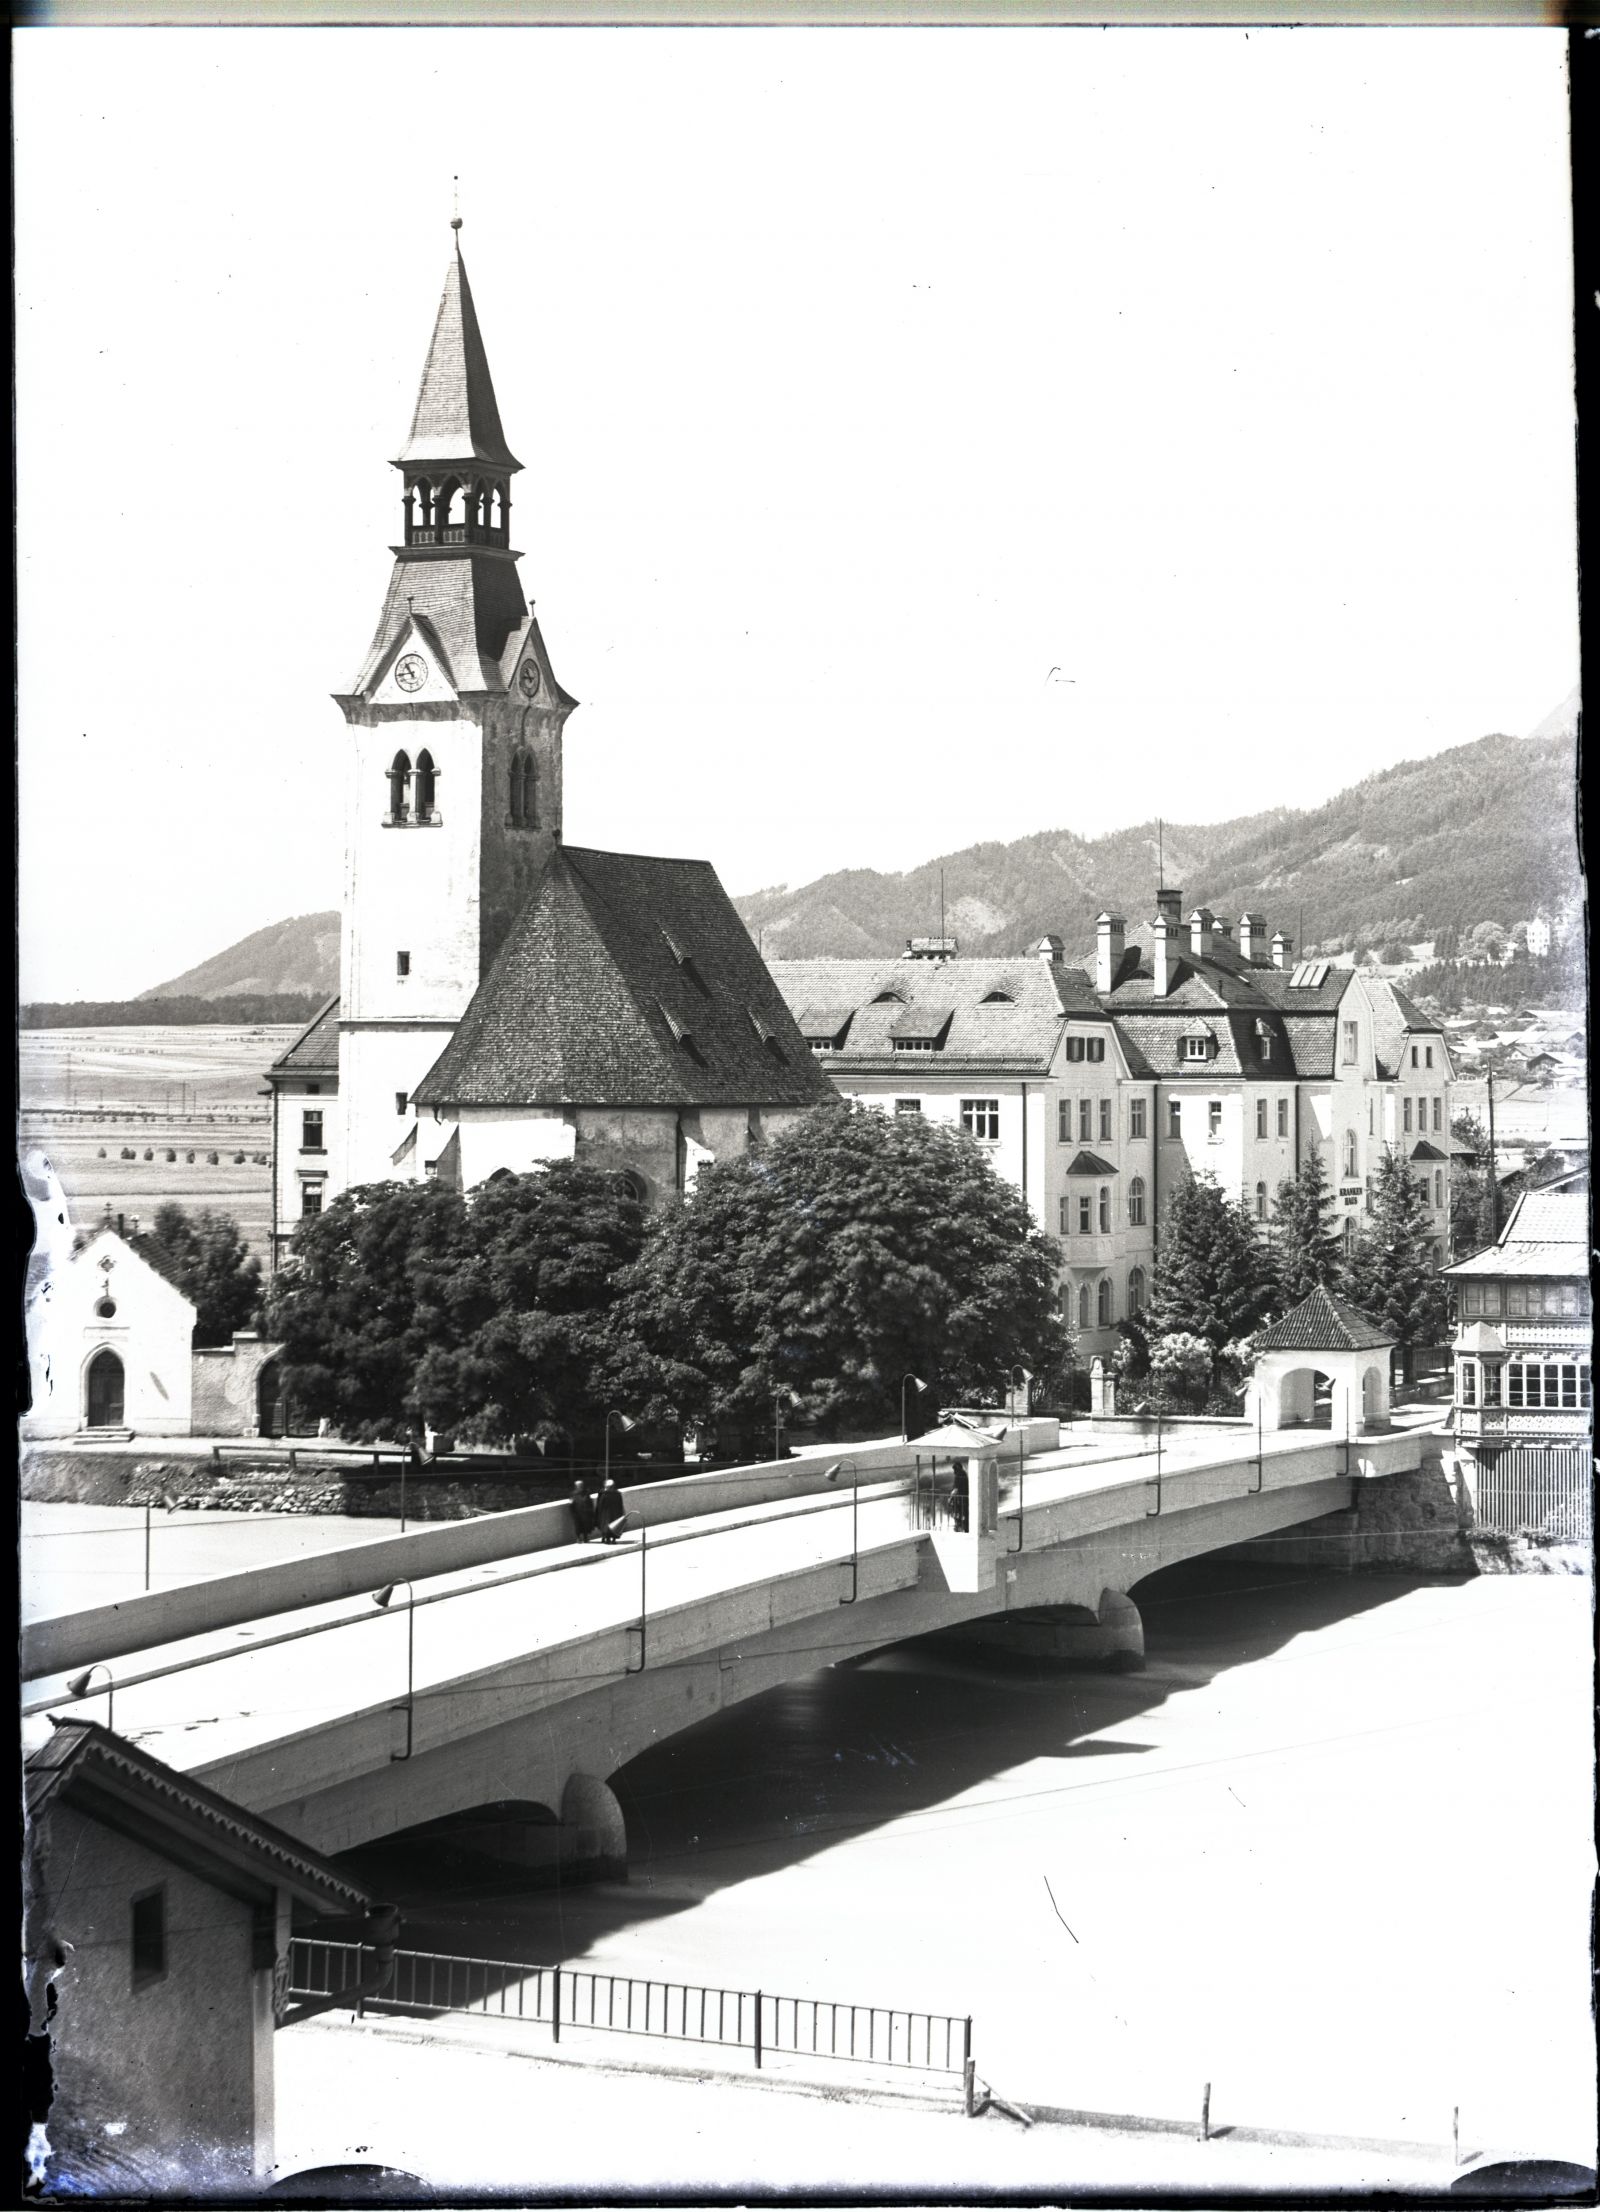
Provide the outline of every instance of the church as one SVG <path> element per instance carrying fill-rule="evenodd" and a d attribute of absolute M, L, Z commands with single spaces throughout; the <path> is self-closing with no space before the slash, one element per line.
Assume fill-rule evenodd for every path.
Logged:
<path fill-rule="evenodd" d="M 648 1204 L 687 1189 L 703 1161 L 735 1155 L 834 1094 L 710 863 L 574 848 L 562 839 L 562 766 L 566 724 L 579 702 L 559 683 L 511 542 L 512 479 L 521 469 L 506 440 L 460 246 L 460 221 L 408 438 L 397 459 L 403 516 L 382 616 L 350 691 L 334 695 L 347 725 L 340 989 L 271 1069 L 275 1265 L 300 1221 L 358 1183 L 434 1179 L 467 1189 L 494 1174 L 567 1158 L 625 1174 Z"/>

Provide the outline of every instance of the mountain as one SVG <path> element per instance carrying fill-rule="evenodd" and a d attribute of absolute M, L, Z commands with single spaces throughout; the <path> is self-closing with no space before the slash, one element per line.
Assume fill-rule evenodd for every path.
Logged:
<path fill-rule="evenodd" d="M 1204 902 L 1225 920 L 1253 910 L 1309 949 L 1427 938 L 1488 919 L 1509 926 L 1577 898 L 1575 699 L 1528 737 L 1490 736 L 1427 759 L 1398 763 L 1309 810 L 1271 809 L 1213 825 L 1164 824 L 1161 856 L 1167 882 L 1183 886 L 1187 906 Z M 943 870 L 946 927 L 967 954 L 1010 955 L 1055 932 L 1075 959 L 1092 952 L 1094 916 L 1104 907 L 1139 925 L 1151 914 L 1157 875 L 1157 826 L 1153 820 L 1087 841 L 1066 828 L 950 853 L 900 875 L 860 868 L 827 875 L 803 887 L 755 891 L 733 902 L 770 957 L 862 957 L 899 953 L 908 937 L 938 932 Z M 340 916 L 330 912 L 292 918 L 259 931 L 142 997 L 336 990 Z"/>
<path fill-rule="evenodd" d="M 1581 707 L 1581 687 L 1575 686 L 1565 700 L 1548 714 L 1528 735 L 1532 739 L 1542 739 L 1555 736 L 1576 737 L 1579 730 Z"/>
<path fill-rule="evenodd" d="M 1271 809 L 1217 824 L 1162 826 L 1164 880 L 1183 887 L 1186 908 L 1203 902 L 1226 920 L 1251 910 L 1307 947 L 1334 951 L 1356 942 L 1413 941 L 1488 919 L 1510 926 L 1578 895 L 1575 744 L 1567 728 L 1542 737 L 1490 736 L 1427 759 L 1397 763 L 1310 810 Z M 1053 931 L 1076 960 L 1092 952 L 1094 916 L 1103 908 L 1124 915 L 1135 928 L 1152 913 L 1157 877 L 1157 827 L 1154 820 L 1089 841 L 1063 829 L 950 853 L 900 875 L 860 868 L 829 875 L 802 887 L 759 890 L 733 902 L 770 958 L 864 957 L 898 953 L 908 937 L 938 932 L 942 870 L 945 926 L 965 953 L 1008 957 Z"/>
<path fill-rule="evenodd" d="M 336 910 L 286 919 L 259 930 L 182 974 L 138 995 L 142 1000 L 182 997 L 214 998 L 257 993 L 282 994 L 316 993 L 322 999 L 338 988 L 340 917 Z"/>

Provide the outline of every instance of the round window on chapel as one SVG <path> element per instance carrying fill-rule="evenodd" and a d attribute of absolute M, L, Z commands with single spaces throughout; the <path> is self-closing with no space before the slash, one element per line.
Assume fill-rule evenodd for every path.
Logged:
<path fill-rule="evenodd" d="M 108 1320 L 114 1317 L 117 1311 L 116 1302 L 108 1295 L 98 1301 L 95 1308 L 96 1316 L 104 1320 Z"/>

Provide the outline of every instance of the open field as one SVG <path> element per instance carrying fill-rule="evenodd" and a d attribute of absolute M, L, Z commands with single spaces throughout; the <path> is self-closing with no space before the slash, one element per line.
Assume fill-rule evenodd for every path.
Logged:
<path fill-rule="evenodd" d="M 264 1073 L 298 1033 L 295 1026 L 175 1027 L 26 1032 L 20 1036 L 20 1138 L 23 1150 L 45 1152 L 66 1191 L 73 1227 L 92 1227 L 110 1213 L 147 1222 L 163 1202 L 227 1212 L 237 1220 L 252 1249 L 266 1258 L 270 1228 L 270 1123 Z"/>

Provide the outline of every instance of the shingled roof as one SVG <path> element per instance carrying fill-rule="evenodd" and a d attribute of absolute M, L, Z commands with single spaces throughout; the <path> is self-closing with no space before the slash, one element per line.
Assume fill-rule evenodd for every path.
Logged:
<path fill-rule="evenodd" d="M 1320 1284 L 1309 1296 L 1254 1338 L 1256 1351 L 1336 1351 L 1378 1349 L 1399 1341 L 1360 1310 L 1331 1294 Z"/>
<path fill-rule="evenodd" d="M 339 1060 L 338 1017 L 340 1001 L 337 993 L 328 999 L 282 1055 L 272 1065 L 268 1077 L 282 1073 L 292 1074 L 302 1072 L 313 1074 L 337 1072 Z"/>
<path fill-rule="evenodd" d="M 506 443 L 471 291 L 459 246 L 449 266 L 407 442 L 395 465 L 476 461 L 515 472 L 521 467 Z"/>
<path fill-rule="evenodd" d="M 1587 1277 L 1589 1270 L 1589 1208 L 1587 1194 L 1580 1192 L 1530 1191 L 1519 1197 L 1497 1242 L 1440 1272 L 1450 1277 Z"/>
<path fill-rule="evenodd" d="M 418 1107 L 563 1105 L 814 1105 L 837 1095 L 813 1059 L 779 990 L 709 863 L 557 846 L 442 1054 L 413 1094 Z"/>
<path fill-rule="evenodd" d="M 828 1056 L 829 1067 L 906 1068 L 908 1055 L 894 1051 L 894 1038 L 942 1037 L 939 1051 L 929 1058 L 941 1069 L 1045 1071 L 1052 1062 L 1068 1018 L 1106 1028 L 1109 1018 L 1080 974 L 1039 958 L 1014 958 L 773 961 L 772 976 L 808 1038 L 844 1038 Z"/>

